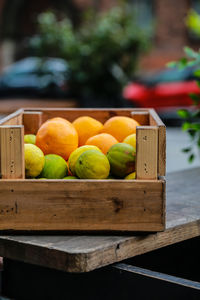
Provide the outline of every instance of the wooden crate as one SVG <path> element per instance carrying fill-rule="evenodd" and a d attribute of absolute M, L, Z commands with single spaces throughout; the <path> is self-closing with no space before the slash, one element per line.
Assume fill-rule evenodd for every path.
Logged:
<path fill-rule="evenodd" d="M 74 231 L 162 231 L 165 227 L 165 177 L 165 158 L 166 138 L 164 125 L 154 110 L 150 109 L 62 109 L 21 109 L 0 121 L 0 164 L 1 168 L 0 191 L 0 230 L 63 231 L 69 230 Z M 82 115 L 91 116 L 104 123 L 108 118 L 119 115 L 128 116 L 134 118 L 141 124 L 136 131 L 137 152 L 136 157 L 136 168 L 137 180 L 132 180 L 32 180 L 24 178 L 24 154 L 23 135 L 31 133 L 35 134 L 43 122 L 50 118 L 58 116 L 72 121 Z"/>

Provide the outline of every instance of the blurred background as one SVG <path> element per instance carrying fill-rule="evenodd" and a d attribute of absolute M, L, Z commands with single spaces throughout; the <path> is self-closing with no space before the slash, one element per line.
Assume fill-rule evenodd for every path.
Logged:
<path fill-rule="evenodd" d="M 184 56 L 183 47 L 187 45 L 193 49 L 199 49 L 200 43 L 200 34 L 195 34 L 188 25 L 188 15 L 191 11 L 200 12 L 200 0 L 194 0 L 122 0 L 43 0 L 39 1 L 11 0 L 0 0 L 0 114 L 7 114 L 21 107 L 154 107 L 168 125 L 179 126 L 182 122 L 176 113 L 178 108 L 190 108 L 193 103 L 188 93 L 199 93 L 193 67 L 168 69 L 165 65 L 171 61 L 175 61 Z M 177 129 L 169 131 L 169 140 L 174 141 L 174 145 L 170 147 L 168 152 L 179 153 L 180 148 L 188 143 Z M 177 134 L 181 140 L 177 149 Z M 184 168 L 183 159 L 179 164 Z M 169 168 L 173 170 L 173 163 Z"/>

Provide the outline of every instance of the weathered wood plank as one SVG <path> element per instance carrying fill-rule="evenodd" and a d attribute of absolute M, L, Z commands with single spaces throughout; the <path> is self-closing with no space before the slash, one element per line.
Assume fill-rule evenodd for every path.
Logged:
<path fill-rule="evenodd" d="M 10 115 L 5 117 L 0 120 L 0 125 L 22 125 L 22 119 L 23 109 L 20 109 L 15 112 L 11 114 Z"/>
<path fill-rule="evenodd" d="M 97 230 L 106 231 L 110 230 L 129 231 L 159 231 L 164 229 L 163 208 L 165 180 L 151 181 L 145 181 L 101 180 L 87 181 L 88 180 L 72 181 L 60 180 L 60 182 L 55 180 L 26 180 L 17 182 L 11 181 L 0 181 L 0 230 L 82 230 Z"/>
<path fill-rule="evenodd" d="M 25 111 L 39 111 L 43 112 L 43 122 L 44 122 L 48 119 L 59 116 L 67 119 L 72 122 L 73 121 L 78 117 L 81 116 L 85 116 L 85 115 L 93 117 L 97 119 L 103 123 L 108 119 L 114 116 L 122 115 L 127 116 L 132 118 L 131 113 L 134 112 L 139 114 L 141 112 L 145 114 L 148 113 L 148 108 L 147 110 L 135 108 L 123 109 L 117 109 L 113 108 L 109 109 L 78 109 L 80 108 L 72 109 L 68 109 L 62 108 L 64 109 L 54 108 L 36 108 L 34 109 L 30 108 L 26 108 Z M 147 120 L 147 118 L 145 115 L 145 120 Z"/>
<path fill-rule="evenodd" d="M 13 259 L 70 272 L 86 272 L 119 261 L 176 243 L 195 237 L 200 236 L 200 216 L 199 193 L 199 183 L 200 167 L 196 169 L 178 172 L 169 174 L 167 180 L 167 216 L 166 231 L 154 234 L 140 235 L 115 236 L 95 235 L 85 236 L 75 235 L 45 236 L 0 236 L 0 255 Z"/>
<path fill-rule="evenodd" d="M 22 116 L 23 120 L 22 120 L 24 127 L 24 133 L 27 134 L 36 134 L 38 130 L 42 124 L 42 112 L 36 111 L 25 111 Z"/>
<path fill-rule="evenodd" d="M 149 112 L 147 111 L 132 111 L 131 113 L 131 117 L 140 123 L 140 125 L 147 126 L 145 125 L 149 125 Z"/>
<path fill-rule="evenodd" d="M 139 179 L 157 179 L 158 177 L 157 167 L 158 165 L 158 127 L 154 126 L 138 126 L 136 130 L 136 178 Z"/>
<path fill-rule="evenodd" d="M 0 126 L 0 136 L 1 170 L 1 175 L 3 179 L 21 179 L 25 178 L 25 173 L 24 175 L 25 170 L 24 163 L 24 127 L 20 125 L 2 125 L 4 126 Z M 6 200 L 6 195 L 5 198 Z"/>
<path fill-rule="evenodd" d="M 166 172 L 166 128 L 164 124 L 156 113 L 155 110 L 151 109 L 149 111 L 149 121 L 151 126 L 158 126 L 159 131 L 158 136 L 158 175 L 163 176 L 165 176 Z"/>

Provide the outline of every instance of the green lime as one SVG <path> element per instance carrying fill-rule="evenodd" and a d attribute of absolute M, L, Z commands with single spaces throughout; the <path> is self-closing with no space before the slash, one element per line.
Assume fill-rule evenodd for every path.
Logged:
<path fill-rule="evenodd" d="M 69 176 L 62 178 L 68 180 L 75 179 L 79 179 L 77 177 L 73 176 Z"/>
<path fill-rule="evenodd" d="M 44 167 L 40 175 L 40 177 L 41 177 L 49 179 L 61 179 L 68 175 L 68 167 L 66 162 L 61 156 L 54 154 L 47 154 L 49 155 L 45 155 L 45 162 Z"/>
<path fill-rule="evenodd" d="M 36 136 L 32 134 L 26 134 L 28 135 L 24 135 L 24 143 L 27 144 L 34 144 L 35 146 L 36 140 Z"/>
<path fill-rule="evenodd" d="M 39 149 L 36 145 L 30 144 L 25 144 L 24 147 L 25 165 L 25 171 L 26 177 L 30 178 L 34 178 L 38 176 L 41 172 L 44 166 L 44 164 L 45 160 L 44 155 L 40 148 Z"/>
<path fill-rule="evenodd" d="M 69 168 L 72 173 L 72 174 L 76 175 L 75 168 L 76 163 L 80 155 L 84 152 L 88 150 L 96 150 L 101 152 L 99 148 L 95 146 L 91 145 L 84 145 L 86 146 L 82 146 L 73 151 L 70 156 L 68 161 L 69 165 Z"/>
<path fill-rule="evenodd" d="M 95 150 L 88 150 L 84 152 L 83 152 L 78 159 L 75 166 L 75 171 L 78 177 L 82 179 L 106 179 L 109 175 L 110 170 L 110 166 L 109 162 L 107 158 L 102 152 Z"/>

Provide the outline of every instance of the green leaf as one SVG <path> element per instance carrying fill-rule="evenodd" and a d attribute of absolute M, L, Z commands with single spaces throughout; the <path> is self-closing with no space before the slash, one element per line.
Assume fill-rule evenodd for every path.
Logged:
<path fill-rule="evenodd" d="M 168 63 L 167 62 L 166 67 L 173 68 L 177 67 L 178 63 L 175 61 L 173 61 Z"/>
<path fill-rule="evenodd" d="M 184 148 L 183 147 L 182 152 L 187 153 L 191 151 L 191 147 L 187 147 L 189 148 Z"/>
<path fill-rule="evenodd" d="M 187 58 L 184 57 L 182 58 L 178 61 L 178 68 L 181 69 L 185 68 L 187 66 L 187 62 L 188 62 Z"/>
<path fill-rule="evenodd" d="M 188 159 L 189 163 L 192 163 L 195 157 L 196 156 L 192 153 L 189 157 Z"/>
<path fill-rule="evenodd" d="M 188 133 L 192 139 L 194 139 L 197 132 L 197 131 L 193 129 L 189 129 L 188 132 Z"/>
<path fill-rule="evenodd" d="M 198 104 L 200 100 L 200 99 L 199 95 L 192 93 L 189 94 L 189 95 L 191 99 L 192 99 L 194 104 Z"/>
<path fill-rule="evenodd" d="M 196 82 L 198 87 L 200 88 L 200 81 L 198 79 Z"/>
<path fill-rule="evenodd" d="M 178 116 L 179 116 L 184 119 L 191 117 L 190 116 L 190 114 L 188 110 L 184 109 L 181 109 L 177 111 Z"/>
<path fill-rule="evenodd" d="M 200 136 L 197 141 L 197 145 L 200 149 Z"/>
<path fill-rule="evenodd" d="M 196 77 L 200 77 L 200 69 L 199 69 L 195 71 L 194 70 L 194 74 Z"/>
<path fill-rule="evenodd" d="M 200 123 L 193 123 L 192 125 L 191 123 L 191 128 L 195 130 L 200 131 Z"/>
<path fill-rule="evenodd" d="M 200 118 L 200 109 L 198 109 L 198 110 L 192 113 L 192 118 Z"/>
<path fill-rule="evenodd" d="M 197 58 L 199 54 L 189 47 L 185 46 L 187 47 L 184 47 L 184 51 L 187 56 L 191 58 Z"/>
<path fill-rule="evenodd" d="M 184 122 L 184 124 L 182 126 L 182 130 L 187 131 L 185 130 L 191 129 L 191 125 L 193 125 L 189 122 Z"/>

